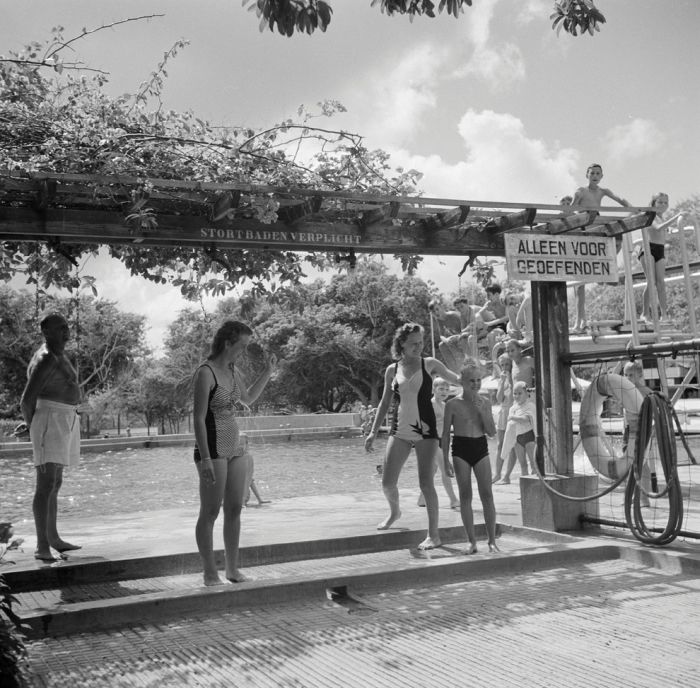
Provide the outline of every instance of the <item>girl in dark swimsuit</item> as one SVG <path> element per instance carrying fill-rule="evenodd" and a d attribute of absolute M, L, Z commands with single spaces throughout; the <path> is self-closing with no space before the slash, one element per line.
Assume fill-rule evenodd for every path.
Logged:
<path fill-rule="evenodd" d="M 245 353 L 252 331 L 246 324 L 235 321 L 226 321 L 216 332 L 207 361 L 196 370 L 194 381 L 194 430 L 196 442 L 194 460 L 199 474 L 200 510 L 196 528 L 196 540 L 203 564 L 205 585 L 218 585 L 224 583 L 219 576 L 213 549 L 213 526 L 223 502 L 224 519 L 225 577 L 232 583 L 244 581 L 246 577 L 238 570 L 238 558 L 242 508 L 252 472 L 252 456 L 240 445 L 240 435 L 233 410 L 236 402 L 253 403 L 259 396 L 270 378 L 277 359 L 272 356 L 261 376 L 251 385 L 247 386 L 243 377 L 233 364 Z"/>

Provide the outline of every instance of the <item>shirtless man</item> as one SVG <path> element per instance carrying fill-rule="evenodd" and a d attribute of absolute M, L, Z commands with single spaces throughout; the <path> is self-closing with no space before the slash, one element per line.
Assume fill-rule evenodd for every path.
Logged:
<path fill-rule="evenodd" d="M 499 552 L 496 542 L 496 513 L 491 484 L 491 468 L 486 435 L 493 437 L 497 433 L 489 400 L 479 394 L 481 383 L 481 373 L 475 365 L 468 365 L 462 370 L 461 379 L 463 390 L 462 395 L 446 402 L 441 444 L 446 474 L 456 476 L 460 501 L 460 509 L 463 523 L 470 544 L 465 553 L 472 554 L 477 552 L 477 547 L 472 506 L 472 468 L 476 478 L 487 530 L 489 552 Z M 452 429 L 455 433 L 452 442 L 452 453 L 454 460 L 454 467 L 449 458 L 450 436 Z"/>
<path fill-rule="evenodd" d="M 76 372 L 65 354 L 65 346 L 69 338 L 68 322 L 60 314 L 52 313 L 44 318 L 40 324 L 45 343 L 34 354 L 28 366 L 28 381 L 20 401 L 23 416 L 28 427 L 33 446 L 34 464 L 36 468 L 36 487 L 33 502 L 33 512 L 37 536 L 36 559 L 44 561 L 56 561 L 52 548 L 65 558 L 64 553 L 81 547 L 65 541 L 59 536 L 57 529 L 57 497 L 61 486 L 64 466 L 77 465 L 80 453 L 80 423 L 77 411 L 80 395 Z"/>

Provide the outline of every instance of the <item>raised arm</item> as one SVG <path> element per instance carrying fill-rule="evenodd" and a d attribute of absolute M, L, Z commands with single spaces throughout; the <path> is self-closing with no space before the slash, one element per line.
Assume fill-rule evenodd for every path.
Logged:
<path fill-rule="evenodd" d="M 615 201 L 621 205 L 627 207 L 631 205 L 627 200 L 614 194 L 610 189 L 602 189 L 603 195 L 608 197 Z"/>
<path fill-rule="evenodd" d="M 434 377 L 438 376 L 447 379 L 447 380 L 456 384 L 461 384 L 461 379 L 460 375 L 452 371 L 439 360 L 428 356 L 425 360 L 426 367 L 429 373 Z"/>
<path fill-rule="evenodd" d="M 490 400 L 482 396 L 482 404 L 478 406 L 479 413 L 483 424 L 485 433 L 490 437 L 496 436 L 496 427 L 493 416 L 493 412 Z"/>
<path fill-rule="evenodd" d="M 253 384 L 247 387 L 242 374 L 238 372 L 238 369 L 234 369 L 234 373 L 237 377 L 237 381 L 241 390 L 241 401 L 247 405 L 251 405 L 258 399 L 271 377 L 277 362 L 277 357 L 273 354 L 266 360 L 266 365 L 263 371 Z"/>

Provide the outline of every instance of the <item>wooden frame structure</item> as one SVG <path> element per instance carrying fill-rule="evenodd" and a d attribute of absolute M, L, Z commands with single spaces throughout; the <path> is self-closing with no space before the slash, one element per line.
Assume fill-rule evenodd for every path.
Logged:
<path fill-rule="evenodd" d="M 650 208 L 581 208 L 577 213 L 558 205 L 376 195 L 313 189 L 290 189 L 248 185 L 175 180 L 8 171 L 0 171 L 0 241 L 42 241 L 69 256 L 71 244 L 132 244 L 140 246 L 197 246 L 216 251 L 248 249 L 450 255 L 469 257 L 505 255 L 504 233 L 518 231 L 552 236 L 565 233 L 618 237 L 651 224 L 655 214 Z M 533 307 L 535 318 L 536 377 L 539 417 L 550 416 L 550 448 L 557 459 L 557 473 L 567 475 L 573 472 L 573 448 L 571 432 L 571 395 L 568 366 L 562 357 L 569 353 L 566 282 L 533 282 Z"/>
<path fill-rule="evenodd" d="M 213 246 L 222 249 L 270 249 L 308 251 L 348 251 L 399 254 L 463 255 L 468 257 L 504 255 L 503 234 L 510 231 L 533 231 L 552 235 L 568 232 L 616 236 L 649 225 L 654 215 L 646 209 L 619 220 L 615 213 L 629 208 L 601 209 L 601 216 L 596 212 L 563 213 L 561 206 L 416 197 L 386 196 L 311 189 L 286 189 L 238 184 L 46 173 L 0 172 L 0 240 L 76 243 Z M 261 221 L 259 207 L 267 205 L 269 222 Z"/>

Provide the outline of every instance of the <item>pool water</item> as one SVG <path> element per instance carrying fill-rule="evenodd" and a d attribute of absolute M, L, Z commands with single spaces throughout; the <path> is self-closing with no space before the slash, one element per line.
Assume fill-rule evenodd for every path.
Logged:
<path fill-rule="evenodd" d="M 184 507 L 197 509 L 199 504 L 197 472 L 192 459 L 192 447 L 175 447 L 113 451 L 96 454 L 83 454 L 79 466 L 64 471 L 64 480 L 59 497 L 59 510 L 62 515 L 85 517 Z M 348 439 L 329 439 L 252 445 L 255 467 L 255 481 L 263 499 L 277 500 L 285 498 L 327 494 L 368 492 L 381 489 L 381 478 L 375 467 L 382 462 L 386 440 L 379 438 L 375 443 L 375 452 L 365 453 L 363 438 Z M 35 482 L 35 470 L 30 457 L 0 459 L 0 520 L 18 521 L 32 517 L 31 505 Z M 399 487 L 417 487 L 418 483 L 415 454 L 406 463 L 399 482 Z"/>

